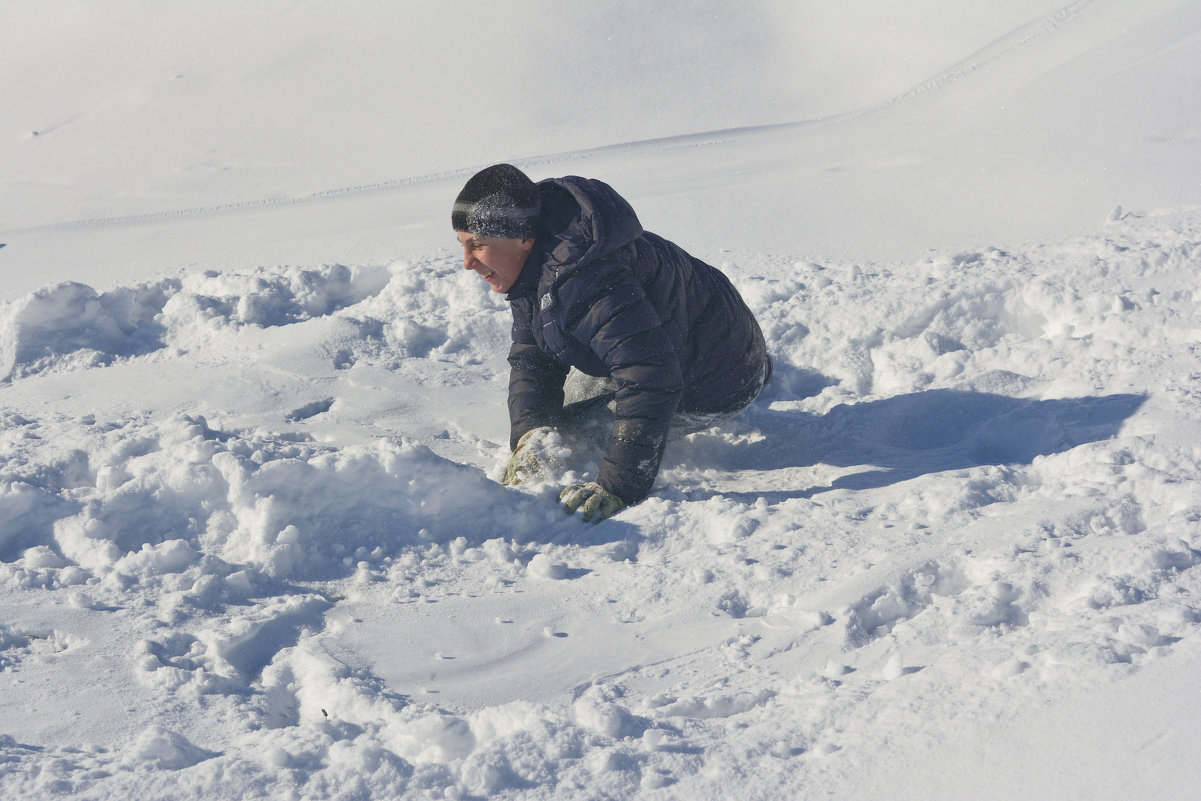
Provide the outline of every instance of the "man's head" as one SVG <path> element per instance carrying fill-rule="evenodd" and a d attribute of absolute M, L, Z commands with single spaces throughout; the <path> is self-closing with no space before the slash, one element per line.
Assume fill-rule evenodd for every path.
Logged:
<path fill-rule="evenodd" d="M 484 169 L 470 178 L 456 199 L 452 212 L 452 226 L 456 232 L 465 232 L 476 236 L 506 239 L 523 239 L 535 237 L 540 209 L 540 194 L 538 188 L 523 172 L 509 164 L 499 164 Z"/>
<path fill-rule="evenodd" d="M 464 265 L 466 269 L 476 271 L 498 292 L 507 292 L 517 280 L 534 245 L 540 208 L 539 188 L 523 173 L 509 164 L 499 164 L 482 170 L 470 179 L 459 194 L 452 211 L 452 225 L 464 250 Z"/>

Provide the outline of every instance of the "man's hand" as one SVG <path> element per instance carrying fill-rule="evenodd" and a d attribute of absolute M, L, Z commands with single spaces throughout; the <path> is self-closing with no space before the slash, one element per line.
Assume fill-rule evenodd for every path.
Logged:
<path fill-rule="evenodd" d="M 501 483 L 505 486 L 514 487 L 543 474 L 544 468 L 539 459 L 535 440 L 540 441 L 555 430 L 550 427 L 539 427 L 526 432 L 518 441 L 517 446 L 512 454 Z"/>
<path fill-rule="evenodd" d="M 564 488 L 560 495 L 567 513 L 572 515 L 578 508 L 585 522 L 598 523 L 616 513 L 626 506 L 625 502 L 615 495 L 609 492 L 596 482 L 589 482 L 585 484 L 574 484 Z"/>

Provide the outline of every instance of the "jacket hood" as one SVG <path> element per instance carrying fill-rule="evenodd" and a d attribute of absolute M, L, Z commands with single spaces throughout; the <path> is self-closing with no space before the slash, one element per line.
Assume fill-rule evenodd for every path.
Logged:
<path fill-rule="evenodd" d="M 544 180 L 538 184 L 543 194 L 543 220 L 553 240 L 547 243 L 547 265 L 557 272 L 603 257 L 629 244 L 642 235 L 643 229 L 631 205 L 611 187 L 602 181 L 574 176 Z"/>

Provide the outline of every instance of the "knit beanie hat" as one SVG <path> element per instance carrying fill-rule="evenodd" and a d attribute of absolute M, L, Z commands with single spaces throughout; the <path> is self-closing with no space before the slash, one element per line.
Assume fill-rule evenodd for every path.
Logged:
<path fill-rule="evenodd" d="M 540 193 L 537 186 L 520 169 L 508 164 L 499 164 L 484 169 L 470 178 L 456 199 L 452 212 L 452 226 L 454 230 L 488 237 L 522 239 L 535 237 L 540 209 Z"/>

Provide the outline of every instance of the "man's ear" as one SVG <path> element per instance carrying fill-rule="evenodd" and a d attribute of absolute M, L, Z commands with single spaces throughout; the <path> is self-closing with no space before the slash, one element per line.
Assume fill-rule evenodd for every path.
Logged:
<path fill-rule="evenodd" d="M 527 238 L 521 240 L 521 246 L 522 250 L 528 253 L 532 250 L 535 242 L 535 238 Z"/>

